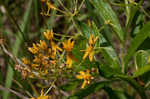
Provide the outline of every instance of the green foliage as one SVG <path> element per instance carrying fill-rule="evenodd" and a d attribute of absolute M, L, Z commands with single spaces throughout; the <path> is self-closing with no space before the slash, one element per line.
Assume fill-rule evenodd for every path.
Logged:
<path fill-rule="evenodd" d="M 123 43 L 124 41 L 124 32 L 123 32 L 117 17 L 115 13 L 112 9 L 110 5 L 104 0 L 91 0 L 91 1 L 93 5 L 96 9 L 97 11 L 101 16 L 105 22 L 109 20 L 112 24 L 111 26 L 113 30 L 114 30 L 118 37 Z"/>
<path fill-rule="evenodd" d="M 150 34 L 149 28 L 150 26 L 150 22 L 146 23 L 148 24 L 145 24 L 138 34 L 132 39 L 130 46 L 126 55 L 124 59 L 125 63 L 125 65 L 126 67 L 128 63 L 130 58 L 132 57 L 132 54 L 133 56 L 136 50 L 137 50 L 140 45 L 141 43 L 142 45 L 142 43 Z"/>

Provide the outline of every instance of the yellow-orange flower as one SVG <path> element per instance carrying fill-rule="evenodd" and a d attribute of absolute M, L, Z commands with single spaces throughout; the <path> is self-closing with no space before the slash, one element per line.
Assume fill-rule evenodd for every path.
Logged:
<path fill-rule="evenodd" d="M 91 75 L 89 70 L 86 70 L 86 72 L 82 71 L 79 72 L 79 75 L 76 76 L 77 79 L 83 79 L 84 81 L 82 84 L 81 88 L 84 88 L 86 84 L 90 84 L 90 80 L 93 79 L 92 75 Z"/>
<path fill-rule="evenodd" d="M 66 64 L 68 68 L 71 68 L 72 67 L 73 57 L 72 53 L 67 53 L 67 59 Z"/>
<path fill-rule="evenodd" d="M 47 50 L 48 47 L 45 41 L 42 40 L 41 39 L 39 44 L 37 44 L 39 48 L 39 49 L 43 50 Z"/>
<path fill-rule="evenodd" d="M 26 59 L 28 58 L 23 57 L 22 60 L 24 64 L 29 65 L 31 63 L 30 60 Z"/>
<path fill-rule="evenodd" d="M 95 37 L 91 34 L 90 33 L 89 45 L 91 45 L 95 44 L 98 38 L 99 37 L 93 38 Z"/>
<path fill-rule="evenodd" d="M 51 53 L 51 57 L 53 60 L 56 56 L 57 50 L 62 51 L 62 49 L 56 45 L 54 41 L 50 41 L 51 47 L 52 48 Z"/>
<path fill-rule="evenodd" d="M 46 95 L 45 97 L 44 94 L 43 90 L 41 90 L 41 95 L 39 97 L 35 98 L 33 97 L 29 99 L 50 99 L 50 96 Z"/>
<path fill-rule="evenodd" d="M 52 40 L 54 36 L 52 35 L 54 34 L 52 29 L 50 30 L 46 30 L 46 32 L 44 32 L 44 35 L 47 40 Z"/>
<path fill-rule="evenodd" d="M 74 41 L 71 42 L 71 40 L 66 41 L 68 42 L 63 42 L 63 46 L 64 48 L 67 52 L 71 52 L 74 45 Z"/>
<path fill-rule="evenodd" d="M 49 11 L 51 9 L 56 10 L 57 9 L 54 5 L 47 1 L 47 3 L 46 3 L 48 7 Z"/>
<path fill-rule="evenodd" d="M 66 41 L 68 42 L 63 42 L 63 48 L 66 50 L 67 54 L 67 58 L 66 56 L 67 59 L 66 64 L 68 68 L 71 68 L 72 67 L 72 63 L 74 59 L 75 60 L 72 54 L 72 49 L 74 45 L 74 41 L 71 42 L 71 40 Z"/>
<path fill-rule="evenodd" d="M 41 65 L 37 64 L 33 64 L 31 65 L 33 69 L 34 67 L 34 69 L 39 67 Z"/>
<path fill-rule="evenodd" d="M 85 51 L 85 53 L 83 57 L 83 59 L 86 59 L 87 56 L 89 56 L 89 60 L 92 61 L 93 61 L 94 53 L 93 46 L 89 46 Z"/>
<path fill-rule="evenodd" d="M 36 54 L 39 52 L 39 49 L 37 45 L 33 43 L 33 47 L 29 47 L 28 49 L 31 53 Z"/>
<path fill-rule="evenodd" d="M 89 56 L 89 60 L 92 61 L 93 61 L 94 53 L 94 45 L 95 45 L 98 38 L 97 36 L 95 39 L 91 33 L 89 41 L 89 45 L 87 49 L 83 51 L 85 51 L 84 57 L 83 55 L 83 59 L 86 59 L 87 56 Z"/>

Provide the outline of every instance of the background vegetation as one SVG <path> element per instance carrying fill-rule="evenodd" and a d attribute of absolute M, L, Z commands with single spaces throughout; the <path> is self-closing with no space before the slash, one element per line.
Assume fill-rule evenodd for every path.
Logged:
<path fill-rule="evenodd" d="M 77 0 L 49 0 L 54 7 L 59 9 L 50 8 L 49 14 L 46 14 L 49 8 L 46 3 L 39 0 L 0 0 L 0 42 L 1 46 L 0 55 L 0 98 L 5 99 L 20 99 L 20 97 L 38 97 L 42 88 L 46 92 L 50 88 L 51 90 L 47 93 L 54 99 L 63 99 L 67 98 L 74 99 L 81 99 L 83 98 L 90 99 L 148 99 L 150 95 L 149 87 L 150 89 L 150 44 L 149 46 L 150 38 L 150 1 L 148 0 Z M 37 78 L 29 78 L 23 79 L 20 72 L 15 69 L 16 62 L 14 60 L 4 49 L 2 45 L 5 45 L 6 49 L 15 57 L 21 60 L 22 57 L 33 57 L 33 55 L 28 52 L 28 47 L 32 46 L 32 43 L 36 43 L 44 39 L 43 33 L 47 29 L 53 29 L 55 37 L 54 39 L 57 43 L 62 42 L 70 38 L 75 41 L 75 45 L 71 52 L 78 61 L 73 63 L 73 68 L 69 70 L 65 69 L 63 74 L 57 78 L 57 79 L 54 83 L 51 79 L 45 80 Z M 89 37 L 91 34 L 98 38 L 95 52 L 94 61 L 90 62 L 88 58 L 83 61 L 82 58 L 84 54 L 81 50 L 85 50 L 88 44 Z M 88 86 L 81 90 L 81 85 L 83 81 L 76 78 L 76 74 L 80 71 L 84 71 L 87 69 L 91 70 L 91 73 L 94 78 Z M 60 47 L 63 48 L 62 44 Z"/>

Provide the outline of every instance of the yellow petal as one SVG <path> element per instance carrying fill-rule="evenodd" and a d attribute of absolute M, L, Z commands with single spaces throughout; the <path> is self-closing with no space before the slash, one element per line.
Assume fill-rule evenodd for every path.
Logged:
<path fill-rule="evenodd" d="M 56 10 L 57 8 L 49 2 L 46 3 L 49 9 L 50 7 L 51 9 Z"/>
<path fill-rule="evenodd" d="M 93 50 L 90 54 L 89 52 L 89 59 L 92 63 L 93 60 L 94 52 Z"/>
<path fill-rule="evenodd" d="M 71 68 L 72 66 L 72 60 L 69 54 L 67 54 L 67 59 L 66 64 L 68 68 Z"/>
<path fill-rule="evenodd" d="M 52 40 L 53 38 L 53 30 L 52 29 L 50 30 L 46 30 L 46 32 L 44 32 L 44 35 L 47 40 Z"/>
<path fill-rule="evenodd" d="M 82 84 L 81 88 L 83 89 L 87 83 L 87 81 L 85 79 L 84 82 Z"/>
<path fill-rule="evenodd" d="M 93 47 L 91 46 L 89 46 L 86 50 L 84 55 L 83 58 L 84 59 L 87 57 L 92 50 Z"/>
<path fill-rule="evenodd" d="M 83 76 L 79 75 L 77 75 L 76 78 L 79 79 L 83 79 Z"/>
<path fill-rule="evenodd" d="M 70 38 L 68 41 L 64 42 L 63 43 L 63 47 L 67 52 L 71 52 L 74 45 L 74 41 L 71 42 Z"/>
<path fill-rule="evenodd" d="M 90 34 L 89 44 L 93 44 L 93 38 L 94 38 L 92 34 Z"/>

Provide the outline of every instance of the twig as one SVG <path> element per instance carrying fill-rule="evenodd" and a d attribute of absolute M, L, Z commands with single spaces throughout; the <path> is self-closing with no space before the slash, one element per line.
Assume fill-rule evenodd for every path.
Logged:
<path fill-rule="evenodd" d="M 16 62 L 20 64 L 22 64 L 20 65 L 25 67 L 26 65 L 21 62 L 20 59 L 19 59 L 14 56 L 13 55 L 12 53 L 7 50 L 3 44 L 1 44 L 1 46 L 4 52 L 11 58 Z"/>
<path fill-rule="evenodd" d="M 56 78 L 51 84 L 49 88 L 44 95 L 45 97 L 48 93 L 52 88 L 56 80 Z"/>

